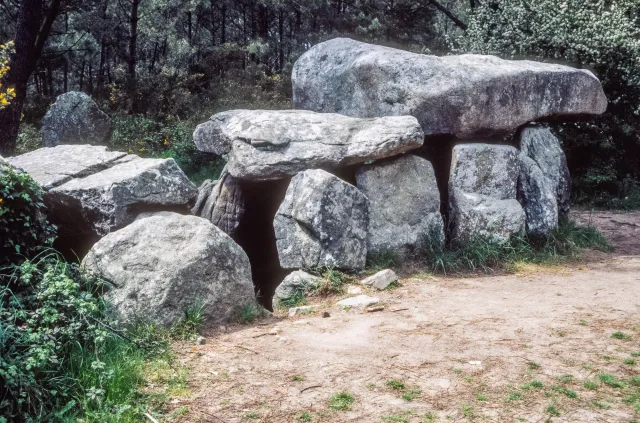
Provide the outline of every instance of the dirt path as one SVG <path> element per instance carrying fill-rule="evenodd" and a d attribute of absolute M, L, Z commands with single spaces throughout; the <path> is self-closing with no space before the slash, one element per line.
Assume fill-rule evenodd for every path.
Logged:
<path fill-rule="evenodd" d="M 274 317 L 253 325 L 208 331 L 206 345 L 180 347 L 183 362 L 191 367 L 188 395 L 171 403 L 185 414 L 172 421 L 193 422 L 454 422 L 479 421 L 502 422 L 640 422 L 640 317 L 640 256 L 629 255 L 633 248 L 625 246 L 625 256 L 612 255 L 568 268 L 530 269 L 525 273 L 505 276 L 469 278 L 436 278 L 428 275 L 402 280 L 400 287 L 380 293 L 368 292 L 380 297 L 385 308 L 382 312 L 340 311 L 332 301 L 317 305 L 317 313 L 294 318 Z M 330 398 L 338 392 L 348 392 L 355 400 L 348 411 L 329 408 Z M 626 222 L 640 223 L 640 216 L 623 215 Z M 324 310 L 332 315 L 328 318 L 321 317 Z M 624 223 L 617 230 L 627 230 Z"/>

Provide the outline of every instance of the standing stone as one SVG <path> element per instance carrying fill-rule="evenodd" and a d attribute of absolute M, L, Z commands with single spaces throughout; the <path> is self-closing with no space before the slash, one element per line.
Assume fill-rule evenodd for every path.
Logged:
<path fill-rule="evenodd" d="M 249 261 L 245 253 L 231 238 L 205 219 L 168 212 L 142 215 L 130 225 L 107 235 L 94 245 L 82 263 L 86 269 L 112 285 L 106 296 L 119 317 L 126 321 L 144 320 L 167 326 L 177 323 L 183 317 L 186 310 L 202 302 L 207 324 L 221 323 L 233 317 L 241 307 L 254 301 L 254 294 Z"/>
<path fill-rule="evenodd" d="M 57 97 L 56 101 L 48 111 L 43 119 L 43 146 L 52 147 L 62 144 L 103 144 L 109 141 L 112 130 L 112 123 L 108 115 L 101 111 L 96 103 L 87 94 L 80 92 L 68 92 Z"/>
<path fill-rule="evenodd" d="M 323 267 L 333 267 L 346 270 L 358 270 L 365 267 L 367 253 L 366 240 L 369 221 L 369 200 L 357 188 L 322 170 L 307 170 L 296 175 L 291 181 L 285 197 L 276 214 L 274 221 L 276 240 L 280 263 L 283 268 L 293 269 Z"/>
<path fill-rule="evenodd" d="M 194 142 L 199 150 L 226 157 L 229 173 L 235 177 L 247 180 L 274 180 L 292 176 L 303 170 L 319 168 L 337 168 L 396 155 L 423 146 L 424 135 L 417 120 L 410 116 L 401 116 L 367 119 L 361 119 L 330 113 L 316 113 L 304 110 L 231 110 L 214 115 L 209 121 L 198 126 L 194 133 Z"/>
<path fill-rule="evenodd" d="M 526 214 L 526 229 L 528 233 L 539 235 L 546 235 L 552 232 L 558 225 L 558 203 L 557 203 L 555 186 L 551 180 L 544 175 L 536 162 L 529 157 L 521 153 L 519 156 L 520 170 L 520 174 L 518 182 L 518 198 Z"/>
<path fill-rule="evenodd" d="M 230 175 L 225 167 L 222 172 L 219 179 L 215 181 L 209 180 L 204 181 L 199 190 L 198 198 L 196 204 L 192 210 L 192 214 L 202 217 L 210 221 L 215 225 L 233 238 L 235 235 L 245 211 L 245 200 L 239 180 Z"/>
<path fill-rule="evenodd" d="M 511 235 L 521 233 L 524 229 L 525 219 L 524 212 L 516 198 L 517 183 L 520 170 L 517 149 L 509 146 L 482 144 L 463 144 L 454 146 L 449 184 L 449 219 L 452 239 L 456 242 L 465 242 L 479 236 L 498 242 L 506 242 Z"/>
<path fill-rule="evenodd" d="M 367 117 L 411 115 L 417 118 L 426 135 L 437 134 L 451 134 L 467 139 L 491 133 L 502 133 L 511 131 L 526 123 L 543 117 L 602 114 L 606 109 L 607 101 L 600 82 L 590 71 L 554 64 L 529 61 L 511 61 L 492 56 L 475 55 L 447 56 L 440 57 L 418 54 L 343 38 L 337 38 L 316 45 L 303 54 L 295 63 L 292 74 L 294 104 L 296 108 L 324 112 L 340 113 L 348 116 Z"/>
<path fill-rule="evenodd" d="M 551 181 L 552 187 L 555 192 L 557 199 L 557 207 L 559 217 L 567 217 L 570 211 L 571 179 L 565 154 L 558 139 L 553 135 L 549 128 L 541 125 L 530 124 L 524 127 L 520 132 L 519 139 L 521 154 L 530 158 L 538 165 L 543 175 Z"/>
<path fill-rule="evenodd" d="M 370 202 L 370 215 L 367 246 L 369 256 L 382 253 L 392 252 L 401 257 L 415 250 L 431 246 L 441 247 L 444 242 L 444 225 L 440 210 L 440 196 L 433 167 L 429 161 L 414 155 L 407 155 L 363 166 L 356 173 L 357 187 L 366 195 Z"/>

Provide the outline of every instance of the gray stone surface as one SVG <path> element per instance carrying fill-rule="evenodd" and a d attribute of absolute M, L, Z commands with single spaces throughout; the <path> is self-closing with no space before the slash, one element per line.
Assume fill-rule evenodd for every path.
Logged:
<path fill-rule="evenodd" d="M 287 300 L 294 297 L 298 293 L 306 294 L 313 291 L 318 287 L 322 280 L 322 277 L 315 276 L 301 270 L 297 270 L 287 275 L 278 287 L 277 287 L 273 298 L 274 306 L 277 307 L 279 302 L 283 300 Z"/>
<path fill-rule="evenodd" d="M 77 178 L 49 190 L 45 195 L 45 199 L 55 220 L 67 222 L 77 231 L 103 236 L 132 222 L 139 213 L 146 211 L 172 210 L 187 212 L 197 197 L 197 188 L 192 184 L 173 159 L 148 159 L 136 158 L 82 178 Z"/>
<path fill-rule="evenodd" d="M 417 118 L 426 134 L 453 134 L 461 138 L 468 138 L 489 133 L 510 131 L 528 122 L 547 117 L 578 115 L 596 115 L 605 112 L 607 101 L 599 81 L 590 71 L 553 64 L 528 61 L 507 61 L 493 56 L 471 55 L 437 57 L 412 53 L 396 49 L 368 44 L 344 38 L 337 38 L 316 45 L 303 54 L 295 63 L 292 74 L 294 104 L 296 108 L 361 117 L 412 115 Z"/>
<path fill-rule="evenodd" d="M 511 235 L 520 233 L 524 230 L 525 214 L 516 198 L 517 184 L 520 169 L 517 149 L 509 146 L 482 144 L 463 144 L 454 146 L 449 184 L 449 214 L 451 237 L 454 242 L 464 242 L 477 237 L 487 238 L 499 242 L 507 241 Z"/>
<path fill-rule="evenodd" d="M 442 246 L 444 242 L 444 225 L 440 210 L 440 196 L 433 167 L 429 161 L 415 155 L 407 155 L 362 166 L 356 173 L 357 187 L 366 195 L 370 202 L 370 217 L 367 242 L 368 256 L 390 252 L 402 257 L 413 251 L 431 245 Z"/>
<path fill-rule="evenodd" d="M 530 124 L 526 126 L 520 131 L 519 140 L 520 149 L 522 154 L 534 160 L 539 167 L 545 177 L 550 180 L 556 193 L 558 213 L 559 217 L 567 217 L 570 211 L 571 179 L 565 154 L 558 139 L 552 134 L 549 128 L 541 125 Z"/>
<path fill-rule="evenodd" d="M 163 326 L 169 326 L 180 320 L 187 309 L 202 300 L 204 313 L 208 324 L 223 322 L 233 317 L 243 305 L 255 300 L 248 257 L 234 241 L 206 219 L 166 212 L 142 216 L 126 227 L 109 234 L 96 243 L 82 263 L 85 267 L 113 286 L 106 296 L 122 320 L 132 321 L 137 318 L 154 322 Z"/>
<path fill-rule="evenodd" d="M 275 216 L 274 225 L 277 246 L 280 263 L 283 268 L 294 269 L 321 267 L 333 267 L 346 270 L 357 270 L 365 267 L 367 250 L 366 242 L 369 219 L 369 201 L 357 188 L 322 170 L 308 170 L 298 174 L 292 179 L 285 196 Z"/>
<path fill-rule="evenodd" d="M 7 159 L 14 165 L 24 169 L 42 186 L 46 189 L 50 189 L 76 178 L 84 177 L 108 168 L 114 165 L 117 160 L 124 158 L 128 154 L 121 152 L 113 152 L 107 151 L 107 147 L 101 146 L 79 145 L 60 145 L 55 147 L 43 148 Z"/>
<path fill-rule="evenodd" d="M 103 144 L 109 141 L 112 130 L 112 121 L 87 94 L 80 92 L 68 92 L 57 97 L 56 101 L 48 111 L 43 119 L 43 146 L 52 147 L 62 144 Z"/>
<path fill-rule="evenodd" d="M 373 287 L 379 290 L 383 290 L 387 288 L 391 283 L 398 281 L 398 277 L 394 271 L 390 269 L 386 269 L 381 271 L 380 271 L 375 274 L 364 279 L 360 282 L 364 285 Z"/>
<path fill-rule="evenodd" d="M 194 142 L 199 150 L 227 157 L 229 173 L 237 178 L 256 180 L 272 180 L 294 175 L 306 169 L 341 167 L 396 155 L 422 146 L 424 135 L 416 119 L 410 116 L 399 116 L 369 119 L 360 119 L 334 114 L 324 114 L 301 110 L 270 111 L 266 110 L 232 110 L 214 115 L 209 121 L 198 126 L 194 133 Z"/>
<path fill-rule="evenodd" d="M 239 226 L 245 211 L 245 198 L 239 180 L 230 175 L 225 167 L 218 180 L 205 180 L 198 190 L 198 196 L 196 204 L 192 210 L 192 214 L 202 217 L 210 221 L 229 235 L 234 237 Z"/>
<path fill-rule="evenodd" d="M 520 176 L 518 182 L 518 198 L 525 212 L 526 218 L 526 229 L 528 233 L 545 236 L 552 232 L 558 225 L 558 207 L 555 186 L 551 180 L 544 175 L 536 162 L 532 159 L 524 154 L 519 154 L 520 172 Z"/>
<path fill-rule="evenodd" d="M 364 308 L 369 306 L 380 302 L 380 299 L 376 297 L 372 297 L 365 295 L 358 295 L 360 296 L 351 297 L 347 298 L 336 303 L 339 307 L 344 309 L 355 308 Z"/>

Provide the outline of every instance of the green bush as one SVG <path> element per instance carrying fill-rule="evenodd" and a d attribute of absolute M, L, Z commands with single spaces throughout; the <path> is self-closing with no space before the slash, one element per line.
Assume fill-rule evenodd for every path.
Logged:
<path fill-rule="evenodd" d="M 46 218 L 46 209 L 43 203 L 43 192 L 40 186 L 27 174 L 9 166 L 0 164 L 0 268 L 21 262 L 26 257 L 33 257 L 44 250 L 50 247 L 55 237 L 56 230 L 55 226 L 49 224 Z"/>
<path fill-rule="evenodd" d="M 633 0 L 536 0 L 490 0 L 477 5 L 469 17 L 469 29 L 455 40 L 453 47 L 459 51 L 498 55 L 505 58 L 519 59 L 523 58 L 562 63 L 593 70 L 601 81 L 609 102 L 608 110 L 603 116 L 588 122 L 568 123 L 556 125 L 557 133 L 562 141 L 574 181 L 574 194 L 584 201 L 600 197 L 604 193 L 621 198 L 625 197 L 620 188 L 624 178 L 640 179 L 640 76 L 640 30 L 637 19 L 637 1 Z"/>

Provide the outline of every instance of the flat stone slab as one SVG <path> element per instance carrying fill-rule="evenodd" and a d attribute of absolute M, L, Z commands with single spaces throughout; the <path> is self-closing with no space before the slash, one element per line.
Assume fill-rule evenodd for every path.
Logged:
<path fill-rule="evenodd" d="M 589 71 L 560 65 L 530 61 L 508 61 L 494 56 L 468 55 L 438 57 L 413 53 L 397 49 L 364 43 L 344 38 L 337 38 L 316 45 L 303 54 L 295 63 L 292 74 L 294 104 L 296 108 L 324 112 L 340 113 L 348 116 L 367 117 L 412 115 L 417 118 L 426 134 L 453 134 L 463 139 L 485 134 L 508 132 L 528 122 L 548 117 L 603 114 L 607 106 L 607 100 L 599 80 Z"/>
<path fill-rule="evenodd" d="M 401 116 L 367 119 L 354 118 L 331 113 L 318 113 L 302 110 L 271 111 L 267 110 L 232 110 L 214 115 L 209 121 L 198 126 L 194 133 L 194 142 L 199 150 L 225 156 L 228 162 L 227 169 L 233 177 L 251 180 L 272 180 L 294 175 L 306 169 L 327 168 L 337 168 L 396 155 L 422 146 L 424 135 L 417 120 L 410 116 Z"/>
<path fill-rule="evenodd" d="M 23 169 L 31 175 L 43 188 L 47 190 L 69 181 L 74 178 L 84 177 L 108 168 L 113 165 L 116 161 L 125 157 L 128 153 L 108 151 L 105 146 L 78 145 L 61 145 L 54 147 L 46 147 L 14 157 L 7 159 L 14 165 Z"/>
<path fill-rule="evenodd" d="M 380 299 L 376 297 L 372 297 L 365 295 L 361 295 L 353 297 L 347 298 L 337 302 L 336 304 L 340 307 L 344 309 L 355 308 L 364 308 L 369 306 L 380 302 Z"/>

